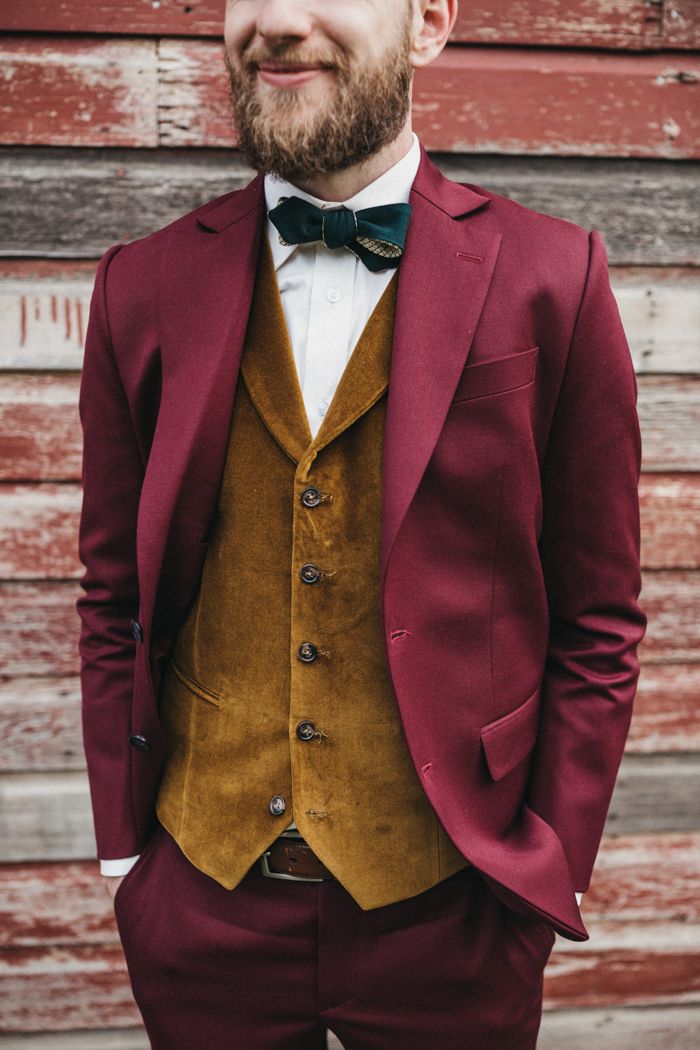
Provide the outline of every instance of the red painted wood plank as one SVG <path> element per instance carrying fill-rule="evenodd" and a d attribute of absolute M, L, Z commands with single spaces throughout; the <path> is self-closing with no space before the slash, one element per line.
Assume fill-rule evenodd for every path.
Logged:
<path fill-rule="evenodd" d="M 83 569 L 77 557 L 78 522 L 82 497 L 80 486 L 73 484 L 5 484 L 0 509 L 0 579 L 63 579 L 81 576 Z M 640 489 L 642 520 L 642 565 L 648 569 L 700 569 L 700 474 L 642 475 Z"/>
<path fill-rule="evenodd" d="M 77 634 L 78 622 L 74 604 L 81 590 L 76 581 L 0 581 L 0 600 L 5 616 L 4 630 L 0 634 L 0 674 L 10 677 L 29 675 L 72 675 L 78 672 Z M 647 663 L 683 662 L 700 663 L 700 572 L 686 570 L 646 571 L 641 602 L 650 620 L 647 632 L 639 653 Z"/>
<path fill-rule="evenodd" d="M 78 409 L 79 375 L 54 375 L 50 374 L 16 375 L 4 374 L 0 386 L 0 481 L 21 481 L 29 479 L 61 480 L 75 480 L 81 478 L 82 440 Z"/>
<path fill-rule="evenodd" d="M 0 44 L 0 60 L 3 66 L 4 92 L 0 112 L 2 127 L 0 142 L 7 144 L 154 146 L 158 144 L 156 120 L 156 50 L 154 41 L 140 40 L 61 39 L 19 36 L 5 38 Z"/>
<path fill-rule="evenodd" d="M 663 36 L 667 46 L 675 48 L 700 48 L 700 7 L 697 0 L 665 0 L 663 19 Z"/>
<path fill-rule="evenodd" d="M 439 151 L 599 156 L 691 158 L 700 156 L 700 57 L 667 53 L 640 55 L 453 46 L 446 50 L 434 64 L 417 73 L 414 107 L 415 125 L 427 148 Z M 4 59 L 12 73 L 1 143 L 203 146 L 232 145 L 235 141 L 230 122 L 228 95 L 219 42 L 165 39 L 158 48 L 157 133 L 155 127 L 155 87 L 152 45 L 144 41 L 21 38 L 7 40 Z"/>
<path fill-rule="evenodd" d="M 662 40 L 662 0 L 504 0 L 473 0 L 468 4 L 462 4 L 452 37 L 453 41 L 504 44 L 550 44 L 581 46 L 638 48 L 659 46 Z M 157 5 L 147 0 L 124 0 L 118 5 L 87 0 L 6 0 L 0 11 L 0 29 L 64 32 L 83 32 L 197 36 L 204 35 L 220 37 L 222 30 L 224 10 L 219 0 L 191 0 L 186 5 L 177 0 L 161 0 Z"/>
<path fill-rule="evenodd" d="M 700 157 L 700 57 L 666 54 L 631 55 L 497 48 L 450 47 L 433 64 L 416 73 L 413 111 L 415 128 L 428 149 L 439 151 L 597 156 Z M 175 146 L 229 145 L 233 143 L 226 83 L 221 75 L 220 46 L 207 41 L 163 40 L 159 49 L 161 95 L 159 117 L 160 143 Z"/>
<path fill-rule="evenodd" d="M 651 754 L 655 752 L 677 752 L 700 751 L 700 664 L 681 663 L 675 664 L 644 664 L 639 680 L 632 721 L 625 751 L 631 754 Z"/>

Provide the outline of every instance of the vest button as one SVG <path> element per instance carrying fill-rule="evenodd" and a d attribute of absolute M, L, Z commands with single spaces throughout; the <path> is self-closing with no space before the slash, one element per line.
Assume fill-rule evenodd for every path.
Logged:
<path fill-rule="evenodd" d="M 147 738 L 141 734 L 134 734 L 129 737 L 129 744 L 139 751 L 146 752 L 150 750 L 150 744 Z"/>
<path fill-rule="evenodd" d="M 137 621 L 132 619 L 130 622 L 130 627 L 133 638 L 137 641 L 142 642 L 143 640 L 143 630 L 141 624 Z"/>
<path fill-rule="evenodd" d="M 298 653 L 299 659 L 305 662 L 311 662 L 315 660 L 317 656 L 317 648 L 312 642 L 304 642 L 299 646 Z"/>
<path fill-rule="evenodd" d="M 303 582 L 310 584 L 315 584 L 320 578 L 322 574 L 320 569 L 317 565 L 310 563 L 306 563 L 300 569 L 299 574 Z"/>
<path fill-rule="evenodd" d="M 299 739 L 303 741 L 308 741 L 314 738 L 316 734 L 316 729 L 313 723 L 306 721 L 301 721 L 296 728 L 296 734 Z"/>
<path fill-rule="evenodd" d="M 314 508 L 321 502 L 321 493 L 316 487 L 310 486 L 303 490 L 301 494 L 301 501 L 304 506 L 308 508 Z"/>
<path fill-rule="evenodd" d="M 284 813 L 286 809 L 286 802 L 283 796 L 279 795 L 274 795 L 270 801 L 269 806 L 269 810 L 272 815 L 278 816 Z"/>

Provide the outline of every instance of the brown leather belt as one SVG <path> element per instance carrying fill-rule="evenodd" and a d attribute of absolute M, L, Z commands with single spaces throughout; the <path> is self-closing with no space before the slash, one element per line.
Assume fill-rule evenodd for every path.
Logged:
<path fill-rule="evenodd" d="M 323 881 L 336 878 L 332 872 L 327 868 L 301 836 L 280 836 L 265 852 L 260 859 L 262 873 L 268 877 L 301 881 Z"/>

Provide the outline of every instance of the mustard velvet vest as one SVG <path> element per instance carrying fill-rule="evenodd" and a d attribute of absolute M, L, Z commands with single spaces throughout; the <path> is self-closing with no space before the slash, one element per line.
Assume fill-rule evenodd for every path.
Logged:
<path fill-rule="evenodd" d="M 292 819 L 315 852 L 365 911 L 412 896 L 468 865 L 439 822 L 420 785 L 405 741 L 386 661 L 381 620 L 380 569 L 381 467 L 396 292 L 396 273 L 383 294 L 349 360 L 318 433 L 312 441 L 268 243 L 264 236 L 232 415 L 228 451 L 199 590 L 178 633 L 164 677 L 160 703 L 169 756 L 158 799 L 158 817 L 194 865 L 231 889 Z"/>

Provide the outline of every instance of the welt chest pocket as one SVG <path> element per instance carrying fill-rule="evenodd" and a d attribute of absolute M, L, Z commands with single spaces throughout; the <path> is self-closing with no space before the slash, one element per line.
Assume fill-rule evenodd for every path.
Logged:
<path fill-rule="evenodd" d="M 539 348 L 536 346 L 519 353 L 465 367 L 461 375 L 451 403 L 468 401 L 473 399 L 507 392 L 530 384 L 535 377 Z"/>

